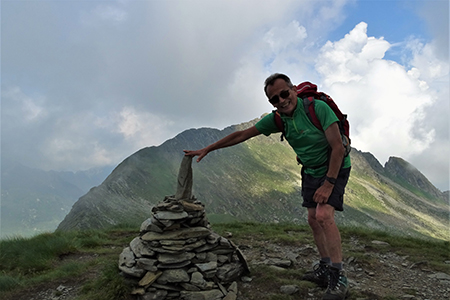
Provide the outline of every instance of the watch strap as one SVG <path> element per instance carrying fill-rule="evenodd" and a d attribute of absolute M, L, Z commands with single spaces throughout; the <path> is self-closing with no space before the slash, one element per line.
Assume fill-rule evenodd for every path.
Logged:
<path fill-rule="evenodd" d="M 325 179 L 325 180 L 334 185 L 336 184 L 336 180 L 338 179 L 335 178 L 326 176 Z"/>

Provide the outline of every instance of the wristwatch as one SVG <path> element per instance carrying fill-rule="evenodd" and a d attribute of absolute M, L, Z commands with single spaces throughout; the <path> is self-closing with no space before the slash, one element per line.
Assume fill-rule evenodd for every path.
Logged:
<path fill-rule="evenodd" d="M 325 179 L 325 180 L 334 185 L 336 184 L 336 180 L 338 179 L 326 176 Z"/>

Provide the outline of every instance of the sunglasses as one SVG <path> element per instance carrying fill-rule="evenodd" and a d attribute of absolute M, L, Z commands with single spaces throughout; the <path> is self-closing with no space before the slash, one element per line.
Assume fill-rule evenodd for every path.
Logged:
<path fill-rule="evenodd" d="M 280 97 L 284 99 L 287 99 L 289 97 L 290 93 L 290 91 L 288 90 L 282 90 L 279 95 L 276 95 L 269 99 L 269 102 L 273 105 L 275 105 L 279 103 L 280 101 Z"/>

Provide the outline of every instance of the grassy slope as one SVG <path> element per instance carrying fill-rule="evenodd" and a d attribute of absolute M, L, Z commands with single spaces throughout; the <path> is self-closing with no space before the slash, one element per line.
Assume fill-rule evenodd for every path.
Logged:
<path fill-rule="evenodd" d="M 265 222 L 293 222 L 299 224 L 306 224 L 306 211 L 301 206 L 301 184 L 300 169 L 295 160 L 295 154 L 286 142 L 279 142 L 279 135 L 275 134 L 269 137 L 260 136 L 238 145 L 210 153 L 200 164 L 193 162 L 194 182 L 193 191 L 196 197 L 206 205 L 207 212 L 214 221 L 220 222 L 235 220 Z M 103 228 L 109 224 L 126 223 L 136 224 L 149 215 L 151 206 L 163 200 L 164 196 L 174 194 L 176 190 L 176 178 L 184 149 L 198 149 L 211 143 L 229 133 L 252 125 L 255 121 L 220 130 L 206 128 L 186 131 L 158 147 L 145 148 L 132 155 L 119 165 L 103 184 L 83 197 L 85 207 L 80 208 L 77 213 L 84 216 L 83 220 L 73 219 L 66 229 L 82 224 L 93 227 Z M 422 236 L 429 236 L 447 239 L 448 213 L 448 206 L 431 200 L 394 182 L 383 174 L 375 172 L 373 166 L 374 162 L 368 162 L 364 155 L 357 151 L 351 153 L 353 167 L 345 198 L 346 212 L 337 217 L 341 224 L 366 227 L 396 232 L 401 230 L 405 235 Z"/>
<path fill-rule="evenodd" d="M 16 299 L 27 299 L 39 292 L 48 289 L 55 289 L 59 284 L 80 286 L 77 300 L 120 300 L 129 299 L 130 285 L 119 273 L 117 267 L 118 256 L 122 250 L 138 233 L 138 229 L 128 226 L 122 226 L 107 230 L 78 231 L 43 234 L 28 239 L 16 238 L 0 241 L 0 291 L 3 300 Z M 389 250 L 408 258 L 411 262 L 427 261 L 430 268 L 437 271 L 450 273 L 450 266 L 444 262 L 450 260 L 448 249 L 450 243 L 437 240 L 427 240 L 403 237 L 383 232 L 344 226 L 341 230 L 344 251 L 348 255 L 356 257 L 362 262 L 370 263 L 370 257 L 352 247 L 351 240 L 357 239 L 369 245 L 371 240 L 382 240 L 391 244 Z M 231 223 L 214 225 L 213 230 L 222 235 L 229 231 L 233 233 L 233 240 L 237 245 L 244 244 L 252 247 L 252 241 L 275 243 L 280 246 L 299 246 L 313 243 L 310 231 L 306 226 L 291 224 Z M 310 286 L 300 280 L 302 273 L 298 270 L 272 271 L 262 266 L 253 266 L 252 275 L 255 279 L 252 283 L 252 289 L 277 291 L 279 286 L 287 283 L 299 285 L 305 294 Z M 266 299 L 292 299 L 281 295 Z"/>

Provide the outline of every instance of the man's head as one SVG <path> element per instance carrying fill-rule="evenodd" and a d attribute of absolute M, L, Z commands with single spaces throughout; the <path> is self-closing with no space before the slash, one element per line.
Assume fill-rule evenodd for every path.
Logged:
<path fill-rule="evenodd" d="M 264 92 L 265 90 L 266 95 L 270 100 L 269 94 L 268 96 L 267 89 L 268 87 L 273 85 L 277 79 L 281 79 L 284 80 L 289 87 L 294 87 L 289 77 L 286 75 L 279 73 L 275 73 L 271 75 L 265 80 Z"/>
<path fill-rule="evenodd" d="M 270 103 L 281 113 L 283 113 L 291 117 L 297 105 L 297 96 L 296 87 L 292 83 L 288 76 L 279 73 L 275 73 L 268 77 L 265 81 L 265 85 L 264 89 Z"/>

